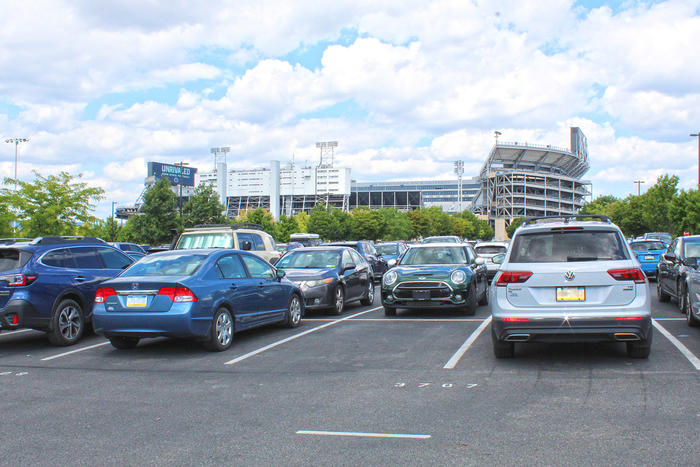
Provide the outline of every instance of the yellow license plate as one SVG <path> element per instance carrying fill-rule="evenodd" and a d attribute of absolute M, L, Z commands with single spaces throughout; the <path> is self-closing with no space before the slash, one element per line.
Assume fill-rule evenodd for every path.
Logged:
<path fill-rule="evenodd" d="M 556 301 L 585 301 L 585 287 L 556 287 Z"/>
<path fill-rule="evenodd" d="M 126 306 L 129 307 L 145 307 L 147 304 L 147 296 L 143 295 L 129 295 L 128 297 L 127 295 Z"/>

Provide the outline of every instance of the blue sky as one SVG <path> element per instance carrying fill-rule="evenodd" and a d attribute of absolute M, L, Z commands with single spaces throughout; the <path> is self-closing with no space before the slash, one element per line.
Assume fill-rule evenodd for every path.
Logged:
<path fill-rule="evenodd" d="M 19 177 L 31 180 L 33 170 L 44 175 L 66 170 L 107 191 L 96 212 L 102 217 L 111 211 L 111 201 L 131 204 L 143 187 L 147 161 L 173 162 L 186 160 L 203 171 L 212 168 L 211 146 L 231 146 L 230 164 L 241 168 L 267 165 L 270 160 L 317 160 L 316 141 L 339 140 L 336 162 L 351 168 L 357 181 L 451 178 L 453 160 L 464 160 L 466 175 L 477 175 L 493 143 L 493 130 L 502 132 L 501 140 L 568 146 L 569 126 L 580 126 L 588 137 L 591 168 L 583 177 L 593 182 L 595 194 L 624 196 L 637 190 L 633 180 L 644 180 L 646 189 L 664 172 L 679 175 L 683 189 L 697 184 L 697 142 L 687 135 L 700 127 L 700 61 L 689 52 L 700 40 L 700 1 L 503 1 L 413 0 L 311 2 L 234 2 L 213 0 L 205 10 L 194 0 L 140 2 L 136 0 L 106 1 L 11 0 L 4 6 L 14 14 L 0 17 L 0 136 L 31 138 L 20 147 Z M 0 150 L 0 176 L 13 176 L 14 147 L 4 144 Z"/>

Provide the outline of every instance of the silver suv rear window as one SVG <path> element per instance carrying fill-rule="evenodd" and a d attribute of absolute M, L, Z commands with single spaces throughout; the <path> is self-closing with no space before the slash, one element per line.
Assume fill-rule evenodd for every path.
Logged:
<path fill-rule="evenodd" d="M 558 231 L 537 232 L 520 234 L 515 237 L 509 262 L 514 263 L 572 262 L 577 261 L 605 261 L 629 259 L 620 237 L 616 231 L 576 230 L 562 230 Z"/>

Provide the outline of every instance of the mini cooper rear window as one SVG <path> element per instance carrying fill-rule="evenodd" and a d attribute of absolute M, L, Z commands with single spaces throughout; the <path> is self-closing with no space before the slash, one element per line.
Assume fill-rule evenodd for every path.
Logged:
<path fill-rule="evenodd" d="M 445 264 L 449 265 L 458 264 L 467 264 L 466 251 L 461 247 L 422 247 L 420 248 L 410 248 L 401 261 L 401 265 L 428 265 Z"/>
<path fill-rule="evenodd" d="M 578 231 L 538 232 L 518 235 L 515 237 L 509 262 L 514 263 L 570 262 L 579 261 L 603 261 L 628 259 L 620 237 L 615 231 L 587 231 Z"/>

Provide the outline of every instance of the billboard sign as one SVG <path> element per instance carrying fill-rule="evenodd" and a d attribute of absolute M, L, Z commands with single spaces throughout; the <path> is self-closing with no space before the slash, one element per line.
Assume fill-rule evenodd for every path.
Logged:
<path fill-rule="evenodd" d="M 157 181 L 162 178 L 167 178 L 172 185 L 179 185 L 191 187 L 195 186 L 195 176 L 197 169 L 192 167 L 173 164 L 167 164 L 156 162 L 148 162 L 148 176 L 154 176 L 155 180 Z"/>

